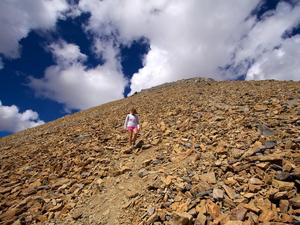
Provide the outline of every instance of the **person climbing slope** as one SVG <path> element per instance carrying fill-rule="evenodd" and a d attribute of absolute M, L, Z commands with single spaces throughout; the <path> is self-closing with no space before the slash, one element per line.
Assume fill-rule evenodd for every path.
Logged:
<path fill-rule="evenodd" d="M 138 132 L 140 129 L 139 116 L 138 118 L 137 112 L 135 108 L 132 108 L 130 111 L 130 112 L 126 117 L 124 125 L 124 129 L 128 131 L 129 133 L 129 144 L 130 146 L 135 144 L 135 140 L 136 142 Z"/>

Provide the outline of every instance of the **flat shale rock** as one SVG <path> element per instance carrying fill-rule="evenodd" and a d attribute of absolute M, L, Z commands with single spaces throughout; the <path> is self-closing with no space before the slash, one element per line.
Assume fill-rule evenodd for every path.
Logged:
<path fill-rule="evenodd" d="M 218 188 L 214 188 L 213 191 L 213 198 L 216 199 L 223 199 L 224 197 L 224 191 Z"/>
<path fill-rule="evenodd" d="M 202 181 L 212 184 L 215 184 L 216 183 L 216 179 L 215 174 L 214 172 L 208 172 L 210 173 L 206 173 L 199 176 Z"/>
<path fill-rule="evenodd" d="M 223 81 L 219 82 L 203 78 L 193 78 L 165 84 L 142 91 L 124 99 L 112 102 L 64 117 L 52 122 L 0 139 L 0 225 L 50 224 L 55 225 L 67 224 L 80 225 L 84 224 L 167 225 L 209 225 L 299 224 L 300 204 L 299 196 L 300 174 L 300 82 L 282 81 Z M 142 128 L 135 146 L 131 147 L 127 142 L 128 135 L 123 129 L 123 121 L 131 106 L 136 107 L 140 115 Z"/>
<path fill-rule="evenodd" d="M 300 208 L 300 196 L 296 196 L 298 197 L 295 197 L 289 200 L 290 204 L 294 207 L 296 208 Z"/>

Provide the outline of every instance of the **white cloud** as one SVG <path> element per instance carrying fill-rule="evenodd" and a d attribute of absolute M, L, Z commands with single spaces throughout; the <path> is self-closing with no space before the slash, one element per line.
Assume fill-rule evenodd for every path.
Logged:
<path fill-rule="evenodd" d="M 292 7 L 287 3 L 282 2 L 278 4 L 276 10 L 268 13 L 262 20 L 257 22 L 240 43 L 236 51 L 236 56 L 234 60 L 234 63 L 238 64 L 246 60 L 256 62 L 249 68 L 243 68 L 247 74 L 246 79 L 287 79 L 300 80 L 300 75 L 294 73 L 295 69 L 300 69 L 300 65 L 295 65 L 291 66 L 296 59 L 300 57 L 300 52 L 295 51 L 292 49 L 299 49 L 299 44 L 294 37 L 285 39 L 283 35 L 291 29 L 300 23 L 300 4 L 296 5 L 296 7 Z M 285 56 L 279 58 L 275 55 L 281 51 L 285 51 Z M 280 69 L 274 61 L 272 64 L 272 60 L 280 60 Z M 263 64 L 269 67 L 261 66 Z M 276 50 L 278 47 L 280 50 Z"/>
<path fill-rule="evenodd" d="M 79 6 L 82 11 L 91 12 L 91 17 L 86 31 L 95 33 L 97 38 L 100 42 L 102 37 L 113 36 L 117 43 L 129 44 L 134 40 L 145 37 L 149 40 L 150 50 L 143 60 L 143 67 L 133 77 L 131 81 L 132 92 L 168 81 L 195 76 L 205 76 L 217 79 L 235 79 L 242 73 L 246 74 L 248 69 L 247 60 L 258 62 L 272 53 L 275 47 L 284 43 L 283 34 L 294 26 L 300 23 L 300 6 L 299 2 L 293 8 L 289 3 L 280 2 L 275 10 L 264 15 L 262 20 L 257 20 L 255 16 L 250 15 L 253 9 L 260 4 L 260 0 L 248 0 L 242 1 L 230 0 L 226 1 L 194 0 L 183 1 L 177 0 L 156 0 L 152 1 L 134 0 L 106 0 L 102 1 L 94 0 L 81 0 Z M 228 65 L 233 65 L 236 69 L 233 75 L 221 69 Z M 282 71 L 287 71 L 290 65 L 286 60 L 282 67 Z M 259 66 L 261 70 L 265 70 L 266 67 Z M 289 78 L 298 79 L 294 75 Z M 262 71 L 264 73 L 269 71 Z"/>
<path fill-rule="evenodd" d="M 6 106 L 2 105 L 2 103 L 0 100 L 0 131 L 15 132 L 23 130 L 29 128 L 44 124 L 44 121 L 40 120 L 39 117 L 38 113 L 31 110 L 27 110 L 23 113 L 19 111 L 18 107 L 14 105 L 10 106 Z"/>
<path fill-rule="evenodd" d="M 281 46 L 275 49 L 266 52 L 260 57 L 256 61 L 250 68 L 247 73 L 246 79 L 251 80 L 251 79 L 260 80 L 267 79 L 290 80 L 300 80 L 299 60 L 300 56 L 300 35 L 297 35 L 289 39 L 282 41 Z"/>
<path fill-rule="evenodd" d="M 62 17 L 62 12 L 68 9 L 68 5 L 66 0 L 0 0 L 0 22 L 1 26 L 0 45 L 0 53 L 2 53 L 8 57 L 15 58 L 19 57 L 19 51 L 20 49 L 19 42 L 22 38 L 26 37 L 30 30 L 35 29 L 45 29 L 43 30 L 51 29 L 55 26 L 56 20 L 60 17 Z"/>
<path fill-rule="evenodd" d="M 144 60 L 144 66 L 133 77 L 131 81 L 132 92 L 168 81 L 200 75 L 201 76 L 213 76 L 218 79 L 223 79 L 220 75 L 218 67 L 223 65 L 228 62 L 237 42 L 243 34 L 250 29 L 255 21 L 245 19 L 258 2 L 258 0 L 236 1 L 235 0 L 214 2 L 206 0 L 204 1 L 190 0 L 190 1 L 167 0 L 161 1 L 143 1 L 139 0 L 131 1 L 127 0 L 121 1 L 116 0 L 106 1 L 94 1 L 84 0 L 79 2 L 82 10 L 91 12 L 91 17 L 88 28 L 91 31 L 99 35 L 105 33 L 106 35 L 115 34 L 119 42 L 124 43 L 128 43 L 143 36 L 150 40 L 150 50 Z"/>
<path fill-rule="evenodd" d="M 114 62 L 110 62 L 110 58 L 105 59 L 108 61 L 103 65 L 100 65 L 95 68 L 89 69 L 85 67 L 83 63 L 86 59 L 87 56 L 81 53 L 78 46 L 73 44 L 68 44 L 64 42 L 50 45 L 50 49 L 55 57 L 57 65 L 50 66 L 46 69 L 45 76 L 41 79 L 31 78 L 30 86 L 35 89 L 38 95 L 46 97 L 66 105 L 66 110 L 77 109 L 84 109 L 114 100 L 119 99 L 123 97 L 123 90 L 127 83 L 119 69 Z M 112 60 L 116 59 L 112 56 Z"/>
<path fill-rule="evenodd" d="M 87 58 L 87 56 L 81 53 L 79 48 L 77 45 L 73 44 L 66 44 L 65 42 L 61 41 L 57 42 L 59 43 L 54 43 L 49 46 L 50 51 L 52 52 L 54 57 L 57 63 L 58 62 L 64 66 L 68 66 L 73 64 L 76 63 L 80 63 L 84 62 Z"/>

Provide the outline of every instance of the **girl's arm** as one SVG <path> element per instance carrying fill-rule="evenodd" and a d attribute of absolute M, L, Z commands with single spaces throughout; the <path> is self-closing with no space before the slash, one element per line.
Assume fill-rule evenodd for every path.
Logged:
<path fill-rule="evenodd" d="M 127 127 L 128 119 L 129 116 L 127 114 L 124 124 L 124 129 L 128 128 Z"/>

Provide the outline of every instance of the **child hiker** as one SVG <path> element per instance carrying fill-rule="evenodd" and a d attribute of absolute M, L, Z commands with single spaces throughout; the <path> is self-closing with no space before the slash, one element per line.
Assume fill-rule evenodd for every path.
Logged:
<path fill-rule="evenodd" d="M 135 144 L 135 143 L 139 129 L 140 129 L 139 120 L 139 116 L 138 118 L 137 112 L 135 108 L 132 108 L 130 111 L 130 112 L 126 117 L 124 125 L 124 129 L 129 131 L 129 144 L 130 146 Z"/>

